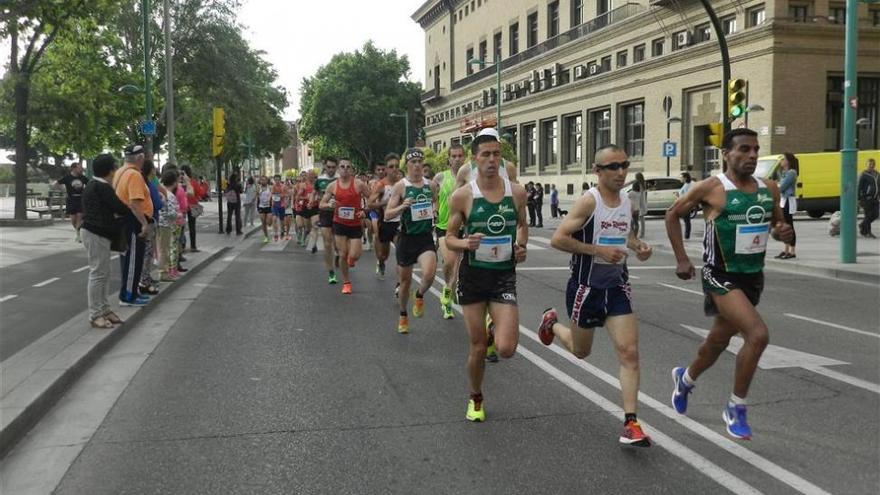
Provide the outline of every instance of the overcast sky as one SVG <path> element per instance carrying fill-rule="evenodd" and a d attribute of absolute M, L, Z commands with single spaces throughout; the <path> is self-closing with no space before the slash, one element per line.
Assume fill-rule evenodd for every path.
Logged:
<path fill-rule="evenodd" d="M 314 0 L 245 0 L 239 20 L 246 26 L 246 35 L 254 48 L 265 51 L 266 57 L 275 67 L 279 75 L 279 82 L 288 90 L 290 106 L 285 114 L 286 118 L 293 119 L 299 116 L 299 89 L 303 78 L 313 75 L 320 66 L 326 64 L 334 54 L 344 51 L 352 51 L 362 46 L 365 41 L 372 39 L 378 47 L 387 50 L 396 49 L 399 54 L 408 56 L 411 66 L 410 80 L 424 82 L 424 40 L 422 28 L 409 17 L 425 0 Z"/>

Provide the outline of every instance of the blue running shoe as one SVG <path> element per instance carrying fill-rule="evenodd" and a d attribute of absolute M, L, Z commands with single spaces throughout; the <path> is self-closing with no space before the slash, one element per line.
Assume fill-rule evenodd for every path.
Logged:
<path fill-rule="evenodd" d="M 752 434 L 746 418 L 746 405 L 735 405 L 728 402 L 723 411 L 723 418 L 725 422 L 726 429 L 729 434 L 735 438 L 746 440 L 751 440 Z"/>
<path fill-rule="evenodd" d="M 124 300 L 120 300 L 120 305 L 123 306 L 136 307 L 145 306 L 149 303 L 149 299 L 144 297 L 139 297 L 131 301 Z"/>
<path fill-rule="evenodd" d="M 691 392 L 694 386 L 687 386 L 683 380 L 683 376 L 686 370 L 684 367 L 677 367 L 672 369 L 672 376 L 674 384 L 674 388 L 671 399 L 674 409 L 680 414 L 686 414 L 688 402 L 688 396 Z"/>

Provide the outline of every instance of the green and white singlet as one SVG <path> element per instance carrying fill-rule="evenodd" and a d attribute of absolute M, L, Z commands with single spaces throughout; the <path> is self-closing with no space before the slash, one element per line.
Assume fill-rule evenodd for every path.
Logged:
<path fill-rule="evenodd" d="M 412 204 L 407 208 L 403 210 L 401 217 L 401 233 L 411 236 L 428 235 L 432 234 L 434 216 L 433 205 L 433 192 L 429 183 L 424 180 L 422 185 L 417 187 L 406 178 L 402 179 L 404 186 L 404 192 L 401 199 L 402 202 L 408 198 L 412 199 Z"/>
<path fill-rule="evenodd" d="M 320 195 L 324 194 L 328 186 L 338 178 L 334 177 L 330 177 L 322 173 L 315 181 L 314 187 Z"/>
<path fill-rule="evenodd" d="M 703 243 L 703 258 L 704 264 L 722 272 L 745 274 L 757 273 L 763 270 L 767 243 L 773 210 L 773 196 L 762 179 L 755 177 L 758 186 L 756 193 L 746 193 L 738 190 L 731 180 L 724 175 L 719 176 L 726 194 L 726 202 L 724 208 L 717 218 L 707 222 Z"/>
<path fill-rule="evenodd" d="M 504 178 L 504 195 L 500 203 L 492 203 L 485 198 L 475 179 L 470 182 L 473 198 L 465 229 L 467 235 L 481 233 L 483 237 L 477 250 L 467 252 L 467 264 L 472 267 L 497 270 L 511 270 L 515 269 L 514 248 L 517 225 L 517 214 L 516 207 L 512 194 L 511 182 Z"/>

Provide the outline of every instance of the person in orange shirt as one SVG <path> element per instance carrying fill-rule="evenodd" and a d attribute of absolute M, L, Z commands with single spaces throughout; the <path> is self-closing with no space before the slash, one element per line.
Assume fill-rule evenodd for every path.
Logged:
<path fill-rule="evenodd" d="M 144 148 L 140 145 L 130 145 L 125 150 L 124 166 L 114 174 L 113 186 L 119 199 L 131 208 L 131 214 L 123 218 L 124 233 L 128 248 L 120 257 L 122 282 L 119 296 L 121 306 L 142 306 L 147 304 L 149 300 L 147 296 L 139 294 L 138 283 L 141 277 L 146 244 L 145 240 L 150 228 L 149 222 L 153 215 L 153 205 L 148 187 L 142 175 L 141 170 L 145 157 Z"/>

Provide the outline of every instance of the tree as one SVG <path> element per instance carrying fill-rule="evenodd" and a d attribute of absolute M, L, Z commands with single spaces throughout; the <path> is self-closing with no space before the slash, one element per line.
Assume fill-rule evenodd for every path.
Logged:
<path fill-rule="evenodd" d="M 417 83 L 408 81 L 410 66 L 406 56 L 400 56 L 394 51 L 382 51 L 369 40 L 360 51 L 336 54 L 328 64 L 321 67 L 313 77 L 305 79 L 303 83 L 300 113 L 302 117 L 300 132 L 303 139 L 318 142 L 325 148 L 343 150 L 353 158 L 361 168 L 368 168 L 390 150 L 400 149 L 406 140 L 403 127 L 397 119 L 390 117 L 391 113 L 410 112 L 410 123 L 417 123 L 423 120 L 420 102 L 421 86 Z M 413 135 L 415 129 L 406 129 Z"/>

